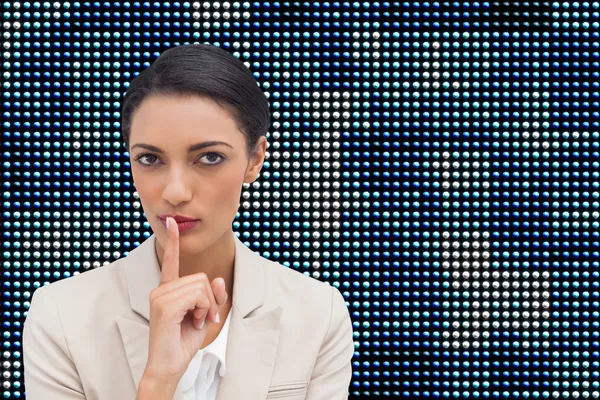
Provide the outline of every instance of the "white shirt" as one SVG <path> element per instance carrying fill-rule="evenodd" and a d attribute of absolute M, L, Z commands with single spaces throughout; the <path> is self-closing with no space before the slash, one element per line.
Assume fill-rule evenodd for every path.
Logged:
<path fill-rule="evenodd" d="M 225 375 L 226 371 L 225 361 L 226 357 L 226 348 L 229 328 L 231 308 L 222 328 L 215 340 L 203 349 L 199 349 L 191 361 L 186 371 L 178 384 L 178 388 L 182 390 L 184 400 L 216 400 L 217 390 L 221 377 Z"/>

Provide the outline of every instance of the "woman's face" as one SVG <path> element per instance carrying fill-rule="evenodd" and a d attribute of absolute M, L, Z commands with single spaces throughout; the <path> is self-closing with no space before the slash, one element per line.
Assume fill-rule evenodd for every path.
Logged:
<path fill-rule="evenodd" d="M 180 234 L 180 254 L 197 252 L 199 240 L 207 247 L 229 230 L 238 210 L 243 182 L 250 183 L 256 179 L 263 163 L 267 140 L 262 136 L 255 158 L 249 160 L 246 151 L 246 139 L 228 112 L 211 100 L 194 96 L 171 97 L 163 96 L 151 96 L 146 98 L 132 116 L 130 140 L 130 157 L 134 183 L 147 218 L 160 243 L 167 243 L 166 227 L 160 215 L 179 215 L 200 219 L 195 227 Z M 209 142 L 222 142 L 204 146 Z"/>

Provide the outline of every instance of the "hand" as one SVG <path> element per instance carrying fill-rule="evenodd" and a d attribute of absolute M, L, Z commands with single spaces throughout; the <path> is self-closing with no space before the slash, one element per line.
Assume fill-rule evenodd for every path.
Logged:
<path fill-rule="evenodd" d="M 210 282 L 205 273 L 198 273 L 179 278 L 179 232 L 176 221 L 168 216 L 169 221 L 167 230 L 168 240 L 162 262 L 160 283 L 150 294 L 149 345 L 149 354 L 144 375 L 145 379 L 163 382 L 171 382 L 177 385 L 195 354 L 200 348 L 206 336 L 208 322 L 215 322 L 220 308 L 227 301 L 227 296 L 224 279 L 219 277 Z"/>

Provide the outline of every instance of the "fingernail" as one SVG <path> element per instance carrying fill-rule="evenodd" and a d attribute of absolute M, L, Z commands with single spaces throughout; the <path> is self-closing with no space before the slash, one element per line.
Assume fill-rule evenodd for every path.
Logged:
<path fill-rule="evenodd" d="M 201 328 L 202 330 L 205 324 L 205 321 L 204 320 L 201 324 L 199 329 L 201 330 Z"/>
<path fill-rule="evenodd" d="M 220 316 L 217 312 L 216 319 L 216 323 L 220 323 Z"/>
<path fill-rule="evenodd" d="M 167 217 L 166 220 L 166 227 L 169 228 L 169 217 Z"/>

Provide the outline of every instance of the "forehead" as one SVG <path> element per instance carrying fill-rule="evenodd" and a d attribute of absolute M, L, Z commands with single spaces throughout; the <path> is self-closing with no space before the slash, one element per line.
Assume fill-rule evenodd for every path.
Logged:
<path fill-rule="evenodd" d="M 242 143 L 244 139 L 243 133 L 239 131 L 238 127 L 231 113 L 211 99 L 198 96 L 175 96 L 153 95 L 143 100 L 132 116 L 130 140 L 132 144 L 139 141 L 159 141 L 166 142 L 175 140 L 189 142 L 203 140 L 222 140 L 232 143 Z"/>

